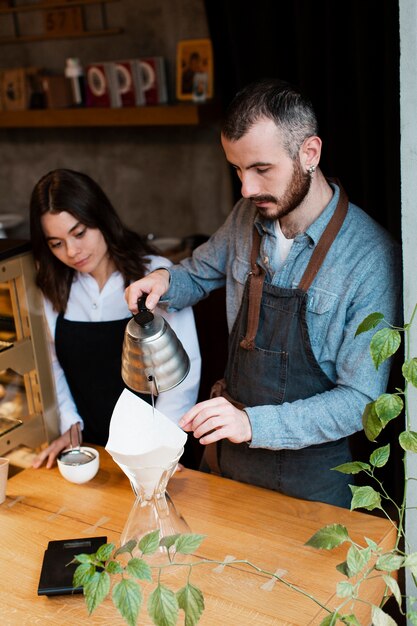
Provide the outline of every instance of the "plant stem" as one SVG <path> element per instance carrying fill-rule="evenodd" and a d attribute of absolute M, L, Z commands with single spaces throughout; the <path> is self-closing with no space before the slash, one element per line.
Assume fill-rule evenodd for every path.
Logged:
<path fill-rule="evenodd" d="M 170 563 L 154 565 L 151 565 L 151 569 L 158 569 L 160 574 L 162 570 L 172 567 L 185 566 L 189 567 L 189 572 L 188 577 L 189 577 L 193 568 L 202 565 L 224 565 L 228 567 L 239 564 L 246 565 L 260 573 L 273 578 L 282 583 L 287 587 L 307 597 L 329 613 L 333 611 L 323 604 L 309 593 L 287 581 L 278 575 L 261 568 L 249 561 L 244 559 L 238 559 L 231 561 L 227 561 L 227 562 L 209 559 L 202 559 L 188 564 L 174 563 Z"/>

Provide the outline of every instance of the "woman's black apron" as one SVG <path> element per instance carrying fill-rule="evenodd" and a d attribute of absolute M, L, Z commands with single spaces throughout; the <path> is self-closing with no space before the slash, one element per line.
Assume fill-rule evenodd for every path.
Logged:
<path fill-rule="evenodd" d="M 313 354 L 306 321 L 307 292 L 342 224 L 347 211 L 348 201 L 346 194 L 340 186 L 340 197 L 336 210 L 318 243 L 297 289 L 280 288 L 264 282 L 265 272 L 257 263 L 262 238 L 254 225 L 251 258 L 251 273 L 246 283 L 241 305 L 229 339 L 229 355 L 224 379 L 213 386 L 212 396 L 223 395 L 240 408 L 292 402 L 326 392 L 335 386 L 322 370 Z M 201 469 L 207 469 L 226 477 L 275 490 L 294 497 L 331 503 L 339 506 L 350 507 L 351 494 L 348 484 L 352 482 L 352 477 L 330 469 L 352 459 L 347 437 L 339 440 L 296 450 L 271 450 L 263 448 L 250 448 L 248 444 L 234 444 L 226 439 L 206 447 Z"/>
<path fill-rule="evenodd" d="M 126 387 L 121 376 L 121 362 L 123 342 L 126 325 L 130 318 L 112 321 L 98 322 L 82 322 L 66 320 L 61 313 L 57 319 L 55 335 L 55 347 L 58 360 L 63 370 L 78 411 L 84 422 L 83 440 L 88 443 L 105 446 L 108 439 L 110 421 L 114 407 L 121 393 Z M 148 395 L 136 394 L 147 402 L 151 401 Z"/>

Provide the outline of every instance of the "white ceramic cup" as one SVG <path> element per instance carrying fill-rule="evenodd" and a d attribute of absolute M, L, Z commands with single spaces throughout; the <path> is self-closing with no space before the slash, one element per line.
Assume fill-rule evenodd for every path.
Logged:
<path fill-rule="evenodd" d="M 63 463 L 58 457 L 57 461 L 57 465 L 62 476 L 70 482 L 81 484 L 91 480 L 97 474 L 99 467 L 99 452 L 93 448 L 85 446 L 81 446 L 81 450 L 85 450 L 94 454 L 94 458 L 92 460 L 80 465 L 71 465 Z"/>
<path fill-rule="evenodd" d="M 9 459 L 0 456 L 0 504 L 4 502 L 6 498 L 6 490 L 8 475 L 9 463 Z"/>

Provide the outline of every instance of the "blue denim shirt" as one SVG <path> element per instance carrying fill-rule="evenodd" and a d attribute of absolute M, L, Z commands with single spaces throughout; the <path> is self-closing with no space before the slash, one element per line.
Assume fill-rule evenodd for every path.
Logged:
<path fill-rule="evenodd" d="M 245 408 L 252 425 L 251 447 L 275 449 L 296 449 L 342 438 L 362 429 L 361 418 L 365 405 L 385 391 L 389 373 L 389 362 L 384 363 L 376 372 L 370 354 L 369 343 L 372 336 L 370 332 L 354 337 L 358 325 L 369 313 L 382 312 L 390 323 L 398 323 L 401 303 L 401 248 L 386 231 L 357 206 L 349 203 L 348 213 L 342 226 L 308 292 L 307 322 L 312 349 L 321 368 L 335 385 L 334 389 L 310 398 L 280 405 L 267 405 Z M 189 258 L 170 269 L 170 287 L 163 299 L 173 311 L 194 304 L 214 289 L 226 285 L 227 318 L 230 332 L 238 311 L 245 282 L 249 271 L 253 223 L 263 235 L 259 262 L 266 271 L 266 280 L 275 285 L 287 288 L 297 288 L 311 255 L 335 209 L 339 195 L 339 188 L 333 184 L 334 194 L 329 204 L 305 232 L 296 236 L 286 260 L 282 266 L 274 260 L 279 258 L 274 223 L 260 218 L 255 205 L 247 199 L 240 200 L 219 230 Z"/>

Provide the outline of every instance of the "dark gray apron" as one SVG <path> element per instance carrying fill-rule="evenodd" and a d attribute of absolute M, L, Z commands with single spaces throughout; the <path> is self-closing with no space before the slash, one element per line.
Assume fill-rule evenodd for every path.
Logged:
<path fill-rule="evenodd" d="M 83 322 L 66 320 L 61 313 L 57 319 L 55 335 L 55 347 L 58 360 L 63 370 L 78 411 L 84 422 L 83 440 L 88 443 L 105 446 L 108 439 L 110 421 L 114 407 L 125 386 L 121 376 L 121 360 L 123 341 L 126 325 L 131 318 L 104 322 Z M 136 393 L 144 400 L 151 403 L 150 396 Z"/>
<path fill-rule="evenodd" d="M 345 193 L 340 186 L 340 197 L 336 210 L 316 247 L 297 289 L 280 288 L 264 282 L 265 272 L 257 263 L 260 249 L 261 237 L 255 226 L 251 256 L 251 273 L 245 285 L 241 306 L 229 339 L 229 355 L 224 379 L 213 386 L 212 396 L 223 395 L 239 408 L 292 402 L 326 392 L 335 386 L 320 367 L 312 351 L 306 320 L 307 292 L 342 224 L 347 211 L 348 201 Z M 350 507 L 351 493 L 348 485 L 353 478 L 330 469 L 351 460 L 348 438 L 338 440 L 297 450 L 271 450 L 263 448 L 250 448 L 248 444 L 234 444 L 226 439 L 207 447 L 201 468 L 208 465 L 211 471 L 236 480 L 275 490 L 294 497 L 325 502 L 345 507 Z"/>

